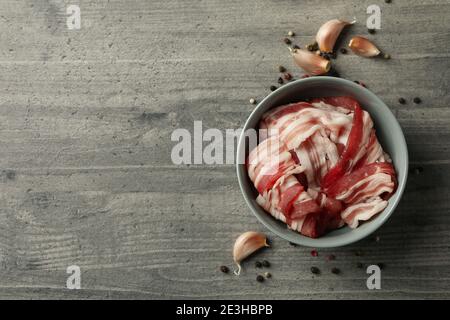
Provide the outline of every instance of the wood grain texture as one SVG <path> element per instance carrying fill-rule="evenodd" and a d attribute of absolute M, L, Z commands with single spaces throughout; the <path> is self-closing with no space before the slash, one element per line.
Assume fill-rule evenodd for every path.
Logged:
<path fill-rule="evenodd" d="M 296 31 L 295 42 L 302 45 L 309 43 L 322 22 L 335 17 L 355 18 L 360 22 L 345 33 L 346 40 L 351 34 L 365 34 L 366 7 L 375 1 L 323 1 L 263 0 L 235 1 L 203 0 L 198 1 L 164 0 L 108 1 L 4 0 L 0 21 L 0 231 L 0 298 L 148 299 L 199 298 L 320 299 L 450 298 L 450 24 L 450 1 L 442 0 L 378 2 L 382 9 L 382 29 L 369 37 L 392 56 L 391 61 L 362 59 L 351 55 L 339 56 L 334 65 L 343 78 L 363 81 L 390 106 L 404 129 L 413 167 L 423 167 L 423 173 L 410 176 L 403 200 L 393 216 L 377 233 L 381 241 L 375 242 L 373 237 L 343 248 L 321 251 L 318 258 L 311 257 L 308 248 L 293 247 L 271 234 L 273 249 L 262 252 L 245 263 L 246 271 L 241 277 L 220 274 L 218 267 L 223 264 L 232 265 L 231 249 L 234 238 L 247 229 L 266 231 L 251 214 L 240 193 L 233 165 L 172 165 L 170 135 L 175 128 L 192 128 L 194 120 L 202 120 L 205 127 L 224 129 L 241 127 L 254 106 L 247 103 L 250 97 L 263 98 L 278 76 L 275 67 L 280 63 L 294 69 L 281 39 L 288 30 Z M 356 268 L 357 261 L 365 264 L 384 263 L 381 291 L 367 291 L 365 270 Z M 271 261 L 273 278 L 262 285 L 255 281 L 254 260 L 264 258 Z M 81 8 L 82 28 L 77 31 L 66 30 L 66 5 L 79 3 Z M 66 290 L 66 267 L 75 264 L 82 268 L 82 290 Z M 314 265 L 322 270 L 322 275 L 313 277 L 308 269 Z M 328 271 L 335 265 L 343 273 L 337 277 Z M 324 257 L 331 252 L 337 256 L 335 261 L 327 262 Z M 398 105 L 398 97 L 406 97 L 407 105 Z M 424 101 L 417 105 L 411 102 L 416 95 Z M 363 256 L 355 256 L 354 250 L 362 250 Z M 292 69 L 295 76 L 301 75 L 300 70 Z"/>

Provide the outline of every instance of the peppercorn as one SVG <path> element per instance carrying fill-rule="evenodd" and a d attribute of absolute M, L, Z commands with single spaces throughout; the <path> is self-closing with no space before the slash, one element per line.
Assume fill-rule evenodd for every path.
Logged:
<path fill-rule="evenodd" d="M 262 275 L 258 275 L 257 274 L 256 281 L 261 282 L 263 282 L 264 281 L 264 277 Z"/>
<path fill-rule="evenodd" d="M 401 98 L 398 99 L 398 102 L 401 104 L 405 104 L 406 102 L 406 100 L 405 99 L 401 97 Z"/>
<path fill-rule="evenodd" d="M 271 91 L 275 91 L 277 88 L 277 87 L 273 85 L 269 87 L 271 88 L 270 89 Z"/>
<path fill-rule="evenodd" d="M 263 260 L 262 262 L 262 266 L 265 267 L 270 267 L 270 262 L 266 260 Z"/>
<path fill-rule="evenodd" d="M 340 269 L 336 267 L 333 267 L 331 270 L 332 273 L 335 274 L 340 274 Z"/>
<path fill-rule="evenodd" d="M 277 81 L 278 81 L 279 84 L 283 84 L 284 80 L 283 82 L 283 78 L 279 77 Z"/>
<path fill-rule="evenodd" d="M 301 48 L 297 45 L 295 45 L 294 44 L 293 49 L 299 49 Z"/>
<path fill-rule="evenodd" d="M 385 0 L 385 3 L 389 3 L 387 4 L 391 3 L 391 0 Z"/>
<path fill-rule="evenodd" d="M 271 273 L 267 272 L 264 273 L 265 278 L 271 278 L 272 277 Z"/>
<path fill-rule="evenodd" d="M 364 268 L 363 267 L 363 264 L 361 262 L 357 262 L 356 267 L 360 269 Z"/>
<path fill-rule="evenodd" d="M 295 36 L 295 33 L 293 31 L 289 31 L 288 34 L 288 36 L 292 36 L 290 37 Z"/>
<path fill-rule="evenodd" d="M 261 268 L 262 267 L 262 263 L 260 261 L 256 261 L 255 263 L 255 267 L 257 268 Z"/>
<path fill-rule="evenodd" d="M 319 268 L 312 266 L 314 267 L 310 267 L 312 268 L 310 269 L 313 274 L 320 274 L 320 272 Z"/>
<path fill-rule="evenodd" d="M 282 73 L 286 71 L 286 68 L 284 66 L 280 65 L 278 67 L 279 72 Z"/>
<path fill-rule="evenodd" d="M 368 29 L 368 32 L 371 34 L 375 34 L 376 30 L 375 32 L 375 29 Z"/>
<path fill-rule="evenodd" d="M 285 73 L 284 75 L 284 79 L 288 81 L 292 79 L 292 75 L 289 73 Z"/>
<path fill-rule="evenodd" d="M 417 104 L 421 103 L 421 99 L 419 97 L 415 97 L 413 100 L 414 103 Z"/>
<path fill-rule="evenodd" d="M 283 40 L 285 44 L 289 45 L 290 43 L 291 45 L 291 40 L 288 38 L 284 38 Z"/>
<path fill-rule="evenodd" d="M 224 273 L 229 273 L 229 268 L 228 267 L 223 265 L 224 266 L 220 266 L 220 271 Z"/>
<path fill-rule="evenodd" d="M 340 51 L 342 54 L 347 54 L 347 49 L 345 48 L 341 48 Z"/>

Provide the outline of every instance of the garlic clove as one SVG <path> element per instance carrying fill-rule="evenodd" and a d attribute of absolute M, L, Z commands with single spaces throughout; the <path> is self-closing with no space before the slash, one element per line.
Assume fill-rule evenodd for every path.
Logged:
<path fill-rule="evenodd" d="M 234 245 L 233 254 L 234 261 L 238 267 L 238 270 L 234 272 L 237 275 L 239 275 L 241 271 L 241 262 L 253 253 L 262 248 L 263 247 L 268 247 L 267 240 L 266 236 L 261 233 L 252 231 L 248 231 L 240 235 L 236 240 Z"/>
<path fill-rule="evenodd" d="M 372 42 L 365 38 L 360 36 L 354 36 L 350 41 L 348 46 L 349 46 L 352 51 L 356 54 L 360 56 L 367 57 L 373 57 L 378 56 L 381 52 Z"/>
<path fill-rule="evenodd" d="M 345 26 L 350 25 L 355 23 L 355 21 L 350 22 L 337 19 L 333 19 L 328 21 L 321 26 L 318 31 L 316 35 L 316 41 L 319 45 L 319 49 L 323 52 L 332 52 L 337 39 Z"/>
<path fill-rule="evenodd" d="M 331 62 L 328 60 L 315 53 L 310 52 L 306 50 L 300 49 L 292 49 L 291 52 L 295 63 L 306 72 L 311 75 L 320 75 L 325 73 L 329 71 L 331 67 Z"/>

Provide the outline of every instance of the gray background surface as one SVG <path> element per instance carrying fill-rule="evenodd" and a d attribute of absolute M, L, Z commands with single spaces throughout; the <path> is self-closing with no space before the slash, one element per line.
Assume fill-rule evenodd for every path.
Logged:
<path fill-rule="evenodd" d="M 450 60 L 449 0 L 406 1 L 329 1 L 259 0 L 237 1 L 199 0 L 74 1 L 1 0 L 0 25 L 0 298 L 260 298 L 264 299 L 359 298 L 450 298 L 450 141 Z M 302 71 L 295 69 L 281 40 L 288 29 L 296 32 L 295 42 L 303 46 L 311 41 L 322 22 L 332 18 L 357 18 L 358 22 L 344 36 L 346 42 L 351 34 L 368 34 L 365 25 L 367 5 L 378 3 L 382 9 L 382 30 L 369 37 L 393 57 L 388 61 L 340 55 L 334 64 L 344 78 L 363 81 L 390 106 L 404 129 L 409 148 L 412 168 L 421 167 L 424 171 L 410 176 L 406 192 L 398 209 L 378 233 L 379 243 L 370 238 L 348 247 L 319 251 L 319 257 L 311 257 L 308 248 L 295 247 L 272 235 L 273 247 L 250 259 L 242 276 L 222 275 L 217 268 L 223 264 L 232 265 L 231 250 L 235 236 L 248 229 L 264 230 L 246 206 L 240 193 L 233 165 L 176 166 L 172 164 L 170 135 L 175 128 L 192 128 L 193 120 L 202 120 L 205 127 L 240 128 L 253 107 L 247 102 L 250 97 L 263 98 L 277 79 L 276 65 L 287 65 L 298 78 Z M 382 274 L 382 290 L 367 291 L 365 270 L 356 268 L 356 262 L 385 264 Z M 75 32 L 67 29 L 65 12 L 67 4 L 80 4 L 83 28 Z M 65 289 L 67 266 L 76 264 L 82 269 L 82 290 Z M 256 283 L 254 260 L 270 259 L 273 278 L 263 284 Z M 308 269 L 313 265 L 321 268 L 322 274 L 313 278 Z M 342 274 L 337 276 L 328 272 L 332 266 L 340 267 Z M 331 252 L 337 256 L 335 261 L 327 262 L 324 257 Z M 417 95 L 424 101 L 418 106 L 410 101 Z M 398 105 L 398 97 L 406 97 L 407 105 Z M 355 250 L 361 250 L 362 256 L 355 256 Z"/>

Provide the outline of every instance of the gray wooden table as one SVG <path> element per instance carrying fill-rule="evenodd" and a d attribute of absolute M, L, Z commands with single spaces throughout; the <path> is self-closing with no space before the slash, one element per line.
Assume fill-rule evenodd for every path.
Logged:
<path fill-rule="evenodd" d="M 446 0 L 393 0 L 390 5 L 380 1 L 310 1 L 276 0 L 220 1 L 147 0 L 124 1 L 2 0 L 0 19 L 0 298 L 237 298 L 285 299 L 344 298 L 450 298 L 450 94 L 450 2 Z M 353 55 L 339 56 L 334 64 L 343 78 L 363 81 L 389 105 L 403 127 L 408 142 L 412 168 L 423 168 L 422 172 L 410 175 L 406 192 L 397 211 L 377 233 L 379 241 L 370 238 L 350 246 L 332 250 L 319 250 L 319 257 L 312 257 L 308 248 L 294 247 L 272 234 L 273 248 L 260 253 L 245 264 L 245 273 L 239 277 L 221 274 L 217 268 L 223 264 L 232 265 L 231 249 L 235 237 L 249 229 L 265 231 L 246 207 L 238 187 L 233 165 L 205 165 L 175 166 L 171 160 L 171 132 L 177 128 L 192 129 L 194 120 L 202 120 L 205 128 L 239 128 L 254 107 L 248 103 L 250 97 L 263 98 L 277 79 L 276 65 L 287 65 L 297 78 L 302 71 L 295 69 L 281 40 L 288 30 L 296 31 L 295 42 L 303 46 L 311 41 L 322 22 L 332 18 L 356 18 L 359 22 L 344 35 L 366 34 L 366 7 L 373 2 L 381 6 L 383 28 L 369 37 L 393 56 L 390 61 L 362 59 Z M 381 290 L 367 290 L 365 269 L 355 267 L 358 262 L 365 264 L 383 263 Z M 263 284 L 254 281 L 258 271 L 252 266 L 257 259 L 269 259 L 273 278 Z M 66 7 L 75 3 L 81 8 L 81 30 L 68 30 Z M 66 267 L 77 264 L 81 269 L 81 290 L 68 290 Z M 320 267 L 321 276 L 311 277 L 310 266 Z M 342 270 L 338 276 L 328 272 L 334 265 Z M 336 261 L 325 262 L 326 254 L 335 254 Z M 408 100 L 405 106 L 396 102 L 400 96 Z M 417 105 L 410 100 L 419 96 L 423 102 Z"/>

